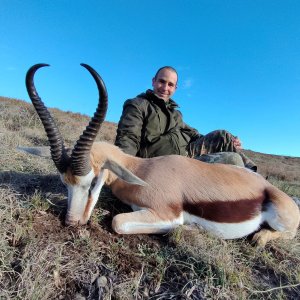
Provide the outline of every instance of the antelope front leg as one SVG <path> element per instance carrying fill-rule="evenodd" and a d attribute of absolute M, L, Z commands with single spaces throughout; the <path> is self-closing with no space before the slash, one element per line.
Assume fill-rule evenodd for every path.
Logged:
<path fill-rule="evenodd" d="M 145 209 L 134 212 L 119 214 L 114 217 L 112 222 L 112 226 L 115 232 L 119 234 L 158 234 L 165 233 L 178 226 L 179 225 L 183 224 L 183 221 L 179 218 L 171 220 L 162 220 L 153 212 Z"/>

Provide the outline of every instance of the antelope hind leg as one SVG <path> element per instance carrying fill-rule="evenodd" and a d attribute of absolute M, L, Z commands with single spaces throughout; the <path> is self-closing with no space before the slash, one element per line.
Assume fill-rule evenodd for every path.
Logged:
<path fill-rule="evenodd" d="M 259 246 L 264 247 L 268 241 L 280 238 L 285 239 L 291 239 L 295 237 L 300 220 L 300 212 L 298 207 L 294 200 L 292 200 L 289 196 L 273 186 L 269 186 L 267 191 L 270 201 L 265 212 L 264 211 L 265 218 L 265 222 L 269 225 L 271 229 L 263 229 L 256 233 L 253 237 L 253 241 L 257 243 Z"/>
<path fill-rule="evenodd" d="M 279 238 L 284 239 L 291 239 L 295 236 L 296 232 L 291 232 L 283 231 L 285 232 L 276 231 L 268 229 L 262 229 L 253 236 L 252 241 L 256 243 L 259 247 L 265 247 L 266 243 L 272 240 L 279 239 Z"/>
<path fill-rule="evenodd" d="M 167 220 L 163 220 L 158 217 L 154 212 L 144 209 L 142 210 L 136 211 L 128 213 L 124 213 L 116 215 L 113 219 L 112 224 L 113 230 L 119 234 L 158 234 L 165 233 L 183 223 L 179 219 L 171 220 L 172 221 Z"/>

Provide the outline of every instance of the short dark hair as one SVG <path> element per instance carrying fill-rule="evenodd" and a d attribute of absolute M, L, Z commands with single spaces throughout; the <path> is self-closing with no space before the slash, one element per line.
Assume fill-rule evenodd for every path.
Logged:
<path fill-rule="evenodd" d="M 164 66 L 160 68 L 159 68 L 156 73 L 154 77 L 154 79 L 157 79 L 157 77 L 160 71 L 164 69 L 167 69 L 174 72 L 175 74 L 176 72 L 177 78 L 177 83 L 178 81 L 178 74 L 175 68 L 174 68 L 170 66 Z"/>

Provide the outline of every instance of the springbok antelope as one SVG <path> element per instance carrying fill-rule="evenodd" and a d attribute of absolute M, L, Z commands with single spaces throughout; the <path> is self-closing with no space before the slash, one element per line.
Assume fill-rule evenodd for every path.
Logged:
<path fill-rule="evenodd" d="M 36 64 L 29 69 L 26 76 L 26 84 L 28 93 L 45 129 L 50 145 L 51 156 L 60 174 L 61 179 L 68 189 L 68 207 L 65 221 L 67 225 L 78 225 L 87 223 L 100 194 L 101 189 L 104 184 L 110 187 L 114 195 L 122 201 L 132 207 L 133 212 L 118 214 L 113 218 L 112 225 L 114 231 L 120 234 L 139 234 L 164 233 L 182 224 L 196 223 L 202 228 L 224 239 L 231 239 L 240 238 L 255 232 L 253 238 L 260 246 L 264 246 L 268 241 L 279 238 L 290 239 L 294 237 L 299 225 L 300 215 L 298 206 L 289 196 L 271 184 L 258 174 L 244 168 L 222 164 L 209 164 L 187 157 L 172 155 L 147 159 L 142 159 L 126 154 L 115 146 L 104 142 L 93 142 L 104 120 L 107 109 L 108 99 L 106 88 L 101 78 L 94 69 L 85 64 L 80 64 L 87 69 L 93 77 L 97 85 L 99 93 L 99 100 L 96 112 L 83 133 L 76 142 L 72 152 L 68 152 L 64 145 L 63 140 L 55 123 L 47 109 L 37 93 L 34 83 L 35 72 L 48 64 Z"/>

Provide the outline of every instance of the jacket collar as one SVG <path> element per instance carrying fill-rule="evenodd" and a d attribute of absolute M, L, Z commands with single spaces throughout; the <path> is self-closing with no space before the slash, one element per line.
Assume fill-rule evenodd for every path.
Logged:
<path fill-rule="evenodd" d="M 139 95 L 137 97 L 146 99 L 159 105 L 165 105 L 167 108 L 174 109 L 179 107 L 177 103 L 173 100 L 171 99 L 170 98 L 168 102 L 166 102 L 162 99 L 157 97 L 154 93 L 153 90 L 149 89 L 146 92 Z"/>

